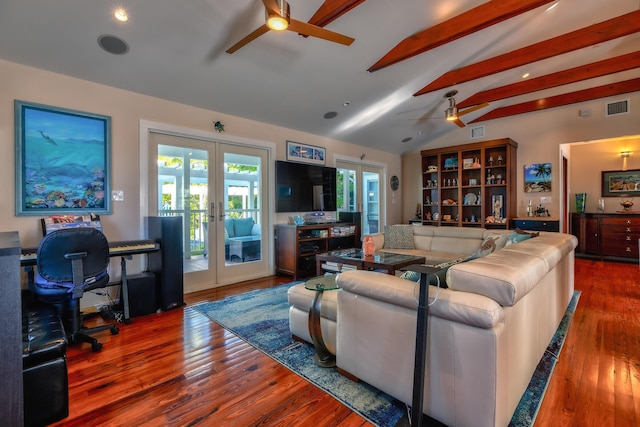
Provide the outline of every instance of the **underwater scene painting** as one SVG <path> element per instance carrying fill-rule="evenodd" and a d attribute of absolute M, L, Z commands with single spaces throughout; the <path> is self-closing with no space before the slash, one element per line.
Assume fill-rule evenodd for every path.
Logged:
<path fill-rule="evenodd" d="M 34 213 L 73 211 L 108 212 L 110 205 L 108 195 L 109 145 L 109 118 L 104 116 L 86 115 L 65 110 L 22 104 L 20 133 L 22 162 L 21 169 L 21 203 L 22 213 Z"/>

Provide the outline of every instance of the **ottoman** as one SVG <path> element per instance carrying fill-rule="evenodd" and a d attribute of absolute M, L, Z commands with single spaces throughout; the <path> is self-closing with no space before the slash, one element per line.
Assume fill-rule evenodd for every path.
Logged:
<path fill-rule="evenodd" d="M 289 315 L 289 321 L 290 331 L 293 337 L 314 344 L 309 329 L 309 314 L 310 308 L 316 294 L 316 291 L 305 289 L 305 283 L 300 283 L 289 288 L 288 293 L 288 302 L 290 306 Z M 320 321 L 322 337 L 329 353 L 336 355 L 336 340 L 337 290 L 324 291 L 320 312 L 321 316 Z M 322 277 L 322 280 L 335 281 L 335 275 Z"/>

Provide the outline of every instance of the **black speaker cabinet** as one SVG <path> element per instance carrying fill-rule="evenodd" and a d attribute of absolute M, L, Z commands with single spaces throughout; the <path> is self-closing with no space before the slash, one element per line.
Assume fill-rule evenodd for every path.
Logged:
<path fill-rule="evenodd" d="M 148 270 L 156 275 L 156 294 L 158 306 L 161 310 L 167 310 L 184 305 L 183 291 L 183 219 L 180 215 L 173 217 L 146 217 L 147 238 L 160 244 L 160 251 L 148 253 Z"/>
<path fill-rule="evenodd" d="M 357 227 L 356 234 L 357 232 L 357 247 L 360 248 L 362 243 L 361 244 L 362 228 L 362 212 L 352 212 L 340 211 L 338 217 L 340 222 L 351 223 L 355 224 Z"/>
<path fill-rule="evenodd" d="M 146 272 L 132 275 L 128 275 L 127 279 L 128 297 L 130 313 L 130 317 L 142 316 L 153 313 L 158 309 L 156 291 L 156 274 L 149 272 Z"/>

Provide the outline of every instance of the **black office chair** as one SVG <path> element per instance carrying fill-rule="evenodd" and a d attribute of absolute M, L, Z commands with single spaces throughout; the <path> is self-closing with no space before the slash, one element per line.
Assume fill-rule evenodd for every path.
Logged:
<path fill-rule="evenodd" d="M 93 228 L 80 227 L 56 230 L 44 236 L 37 250 L 37 272 L 33 280 L 29 283 L 31 291 L 45 304 L 55 305 L 58 309 L 66 330 L 67 338 L 71 343 L 82 342 L 90 343 L 93 351 L 99 351 L 103 345 L 88 334 L 110 329 L 112 335 L 119 333 L 119 328 L 113 323 L 90 328 L 85 328 L 80 308 L 80 299 L 85 291 L 106 287 L 109 281 L 107 270 L 109 262 L 109 248 L 107 240 L 101 231 Z"/>

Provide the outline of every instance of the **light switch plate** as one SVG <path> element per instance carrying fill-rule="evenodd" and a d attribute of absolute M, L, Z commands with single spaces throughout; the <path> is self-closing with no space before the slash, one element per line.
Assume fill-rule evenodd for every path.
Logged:
<path fill-rule="evenodd" d="M 124 201 L 124 191 L 120 190 L 115 190 L 113 191 L 112 192 L 112 200 L 115 201 Z"/>

